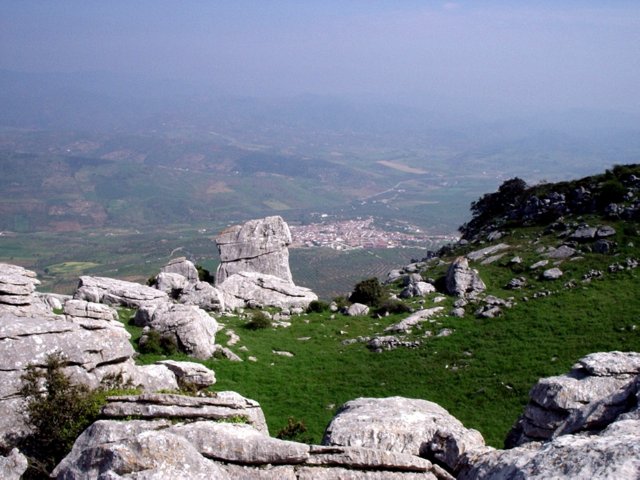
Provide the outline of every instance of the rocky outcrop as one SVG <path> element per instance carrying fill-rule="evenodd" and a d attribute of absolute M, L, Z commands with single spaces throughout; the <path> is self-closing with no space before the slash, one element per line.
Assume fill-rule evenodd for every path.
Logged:
<path fill-rule="evenodd" d="M 182 291 L 177 300 L 180 303 L 188 305 L 193 305 L 208 311 L 224 311 L 226 307 L 223 293 L 218 289 L 206 282 L 199 281 L 192 285 L 190 284 L 188 289 Z"/>
<path fill-rule="evenodd" d="M 20 453 L 17 449 L 13 449 L 7 456 L 0 456 L 0 477 L 4 480 L 19 480 L 28 467 L 28 461 L 26 457 Z"/>
<path fill-rule="evenodd" d="M 310 289 L 297 286 L 276 276 L 251 272 L 241 272 L 230 275 L 218 288 L 222 294 L 226 308 L 230 310 L 247 307 L 265 307 L 270 306 L 284 309 L 299 308 L 306 308 L 310 302 L 319 299 Z"/>
<path fill-rule="evenodd" d="M 278 479 L 287 480 L 335 479 L 354 480 L 452 480 L 451 476 L 429 461 L 413 455 L 359 447 L 330 447 L 304 444 L 272 438 L 248 425 L 201 421 L 173 424 L 163 420 L 119 422 L 104 420 L 95 423 L 79 437 L 69 455 L 56 467 L 54 474 L 58 479 L 95 478 L 197 478 L 264 480 Z"/>
<path fill-rule="evenodd" d="M 145 286 L 132 282 L 102 277 L 81 276 L 78 288 L 74 296 L 75 299 L 121 307 L 136 308 L 152 304 L 159 304 L 168 302 L 169 298 L 167 294 L 157 289 Z"/>
<path fill-rule="evenodd" d="M 173 341 L 181 351 L 200 359 L 209 359 L 215 351 L 215 337 L 218 327 L 217 321 L 206 312 L 196 306 L 165 303 L 166 304 L 145 306 L 139 309 L 134 319 L 135 325 L 143 327 L 147 327 L 158 332 L 162 337 L 166 337 Z"/>
<path fill-rule="evenodd" d="M 355 446 L 414 455 L 438 461 L 452 469 L 457 467 L 458 460 L 464 452 L 484 447 L 484 440 L 479 432 L 466 428 L 455 418 L 437 404 L 424 400 L 395 397 L 388 398 L 360 398 L 344 404 L 326 429 L 323 441 L 323 445 Z"/>
<path fill-rule="evenodd" d="M 446 275 L 446 288 L 448 293 L 460 297 L 473 297 L 485 290 L 486 286 L 479 276 L 476 270 L 470 268 L 467 258 L 463 257 L 457 257 L 448 268 Z"/>
<path fill-rule="evenodd" d="M 184 278 L 188 285 L 193 285 L 199 281 L 198 271 L 195 265 L 184 257 L 179 257 L 169 261 L 165 266 L 161 268 L 161 273 L 177 274 Z"/>
<path fill-rule="evenodd" d="M 289 266 L 289 259 L 288 246 L 291 242 L 291 235 L 288 225 L 279 215 L 256 220 L 252 220 L 244 224 L 229 227 L 216 237 L 221 262 L 216 273 L 216 286 L 220 285 L 233 274 L 244 272 L 253 272 L 275 276 L 291 284 L 292 278 Z"/>
<path fill-rule="evenodd" d="M 583 427 L 576 427 L 576 420 L 585 416 L 591 419 L 590 423 L 601 426 L 620 414 L 630 396 L 640 373 L 640 354 L 631 352 L 603 352 L 589 355 L 578 361 L 568 374 L 539 380 L 530 393 L 530 400 L 524 413 L 516 423 L 509 434 L 506 443 L 509 448 L 533 441 L 547 440 L 561 432 L 572 432 Z M 596 421 L 595 415 L 602 415 L 605 420 Z M 600 413 L 604 410 L 609 410 L 606 414 Z"/>

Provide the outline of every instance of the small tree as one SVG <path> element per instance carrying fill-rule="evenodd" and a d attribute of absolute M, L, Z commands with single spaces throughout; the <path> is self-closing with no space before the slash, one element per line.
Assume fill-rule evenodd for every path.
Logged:
<path fill-rule="evenodd" d="M 24 478 L 37 478 L 48 477 L 49 473 L 71 449 L 74 442 L 81 432 L 97 419 L 104 399 L 101 391 L 92 391 L 86 386 L 73 384 L 62 370 L 65 364 L 65 359 L 59 352 L 48 356 L 43 370 L 30 365 L 23 376 L 20 394 L 25 400 L 24 414 L 31 433 L 23 442 L 21 448 L 29 457 L 30 468 Z"/>
<path fill-rule="evenodd" d="M 386 291 L 377 278 L 373 277 L 362 281 L 355 285 L 354 290 L 349 298 L 350 301 L 354 303 L 362 303 L 371 306 L 377 306 L 388 297 Z"/>

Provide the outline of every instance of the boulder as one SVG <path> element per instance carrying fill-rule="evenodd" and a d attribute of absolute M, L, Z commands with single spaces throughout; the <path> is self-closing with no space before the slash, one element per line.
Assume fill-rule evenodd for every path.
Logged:
<path fill-rule="evenodd" d="M 241 272 L 230 275 L 218 288 L 223 296 L 225 305 L 227 309 L 245 308 L 251 305 L 269 306 L 288 309 L 298 307 L 306 309 L 310 302 L 318 299 L 317 295 L 307 288 L 297 286 L 276 276 L 251 272 Z"/>
<path fill-rule="evenodd" d="M 589 241 L 595 238 L 597 233 L 597 228 L 586 225 L 580 225 L 570 236 L 571 239 L 584 242 L 585 241 Z"/>
<path fill-rule="evenodd" d="M 365 316 L 369 314 L 369 307 L 366 305 L 359 303 L 352 303 L 348 308 L 346 314 L 349 316 Z"/>
<path fill-rule="evenodd" d="M 0 456 L 0 477 L 4 480 L 20 480 L 28 467 L 28 461 L 26 457 L 18 451 L 15 447 L 7 456 Z"/>
<path fill-rule="evenodd" d="M 367 348 L 376 353 L 380 353 L 384 351 L 392 350 L 400 347 L 409 348 L 416 348 L 420 346 L 420 341 L 415 340 L 413 341 L 408 341 L 402 340 L 396 336 L 389 335 L 387 336 L 381 336 L 370 339 L 367 344 Z"/>
<path fill-rule="evenodd" d="M 63 311 L 67 316 L 83 319 L 101 320 L 108 322 L 118 321 L 118 312 L 110 306 L 98 303 L 89 302 L 82 300 L 71 299 L 64 303 Z M 123 326 L 119 321 L 118 325 Z"/>
<path fill-rule="evenodd" d="M 222 292 L 208 283 L 199 281 L 189 286 L 188 290 L 183 290 L 177 302 L 188 305 L 194 305 L 208 311 L 223 311 L 226 307 L 224 300 L 224 296 Z"/>
<path fill-rule="evenodd" d="M 556 267 L 549 269 L 543 271 L 542 275 L 542 279 L 547 280 L 555 280 L 560 278 L 563 274 L 562 270 Z"/>
<path fill-rule="evenodd" d="M 484 446 L 484 440 L 479 432 L 466 428 L 443 408 L 436 404 L 425 400 L 411 399 L 400 397 L 388 398 L 361 398 L 348 402 L 341 407 L 327 428 L 323 441 L 323 445 L 355 446 L 414 455 L 436 461 L 452 469 L 456 468 L 459 460 L 464 453 Z M 441 448 L 444 444 L 448 445 L 446 451 Z"/>
<path fill-rule="evenodd" d="M 504 250 L 510 248 L 510 245 L 503 243 L 493 245 L 485 248 L 468 253 L 466 256 L 467 260 L 477 261 L 489 256 L 496 254 L 496 253 Z"/>
<path fill-rule="evenodd" d="M 467 258 L 463 257 L 457 257 L 451 264 L 448 269 L 446 275 L 446 288 L 448 293 L 460 297 L 473 297 L 485 290 L 486 286 L 479 276 L 477 272 L 469 267 Z"/>
<path fill-rule="evenodd" d="M 289 259 L 288 246 L 291 242 L 291 234 L 288 226 L 281 216 L 272 216 L 262 219 L 252 220 L 244 224 L 230 227 L 225 230 L 216 237 L 221 262 L 216 273 L 216 287 L 221 284 L 234 274 L 242 272 L 252 272 L 274 276 L 292 284 L 292 278 L 289 266 Z"/>
<path fill-rule="evenodd" d="M 164 360 L 156 363 L 166 367 L 173 372 L 177 379 L 179 385 L 193 385 L 199 389 L 203 389 L 215 384 L 216 380 L 214 372 L 203 365 L 198 363 L 169 360 Z"/>
<path fill-rule="evenodd" d="M 187 279 L 183 276 L 181 274 L 169 272 L 160 272 L 155 278 L 155 288 L 164 292 L 171 297 L 175 299 L 179 298 L 183 291 L 188 289 L 190 285 Z"/>
<path fill-rule="evenodd" d="M 572 256 L 576 253 L 576 250 L 566 245 L 561 245 L 560 247 L 552 249 L 544 254 L 545 256 L 551 259 L 555 259 L 557 260 L 564 259 L 568 258 Z"/>
<path fill-rule="evenodd" d="M 399 296 L 402 298 L 421 297 L 425 296 L 436 291 L 436 288 L 432 284 L 422 281 L 410 284 L 403 289 Z"/>
<path fill-rule="evenodd" d="M 29 305 L 33 303 L 36 286 L 41 283 L 36 277 L 36 273 L 19 266 L 4 263 L 0 263 L 0 304 L 16 305 Z"/>
<path fill-rule="evenodd" d="M 168 273 L 180 275 L 186 280 L 187 284 L 193 285 L 199 281 L 199 277 L 197 269 L 193 263 L 184 257 L 179 257 L 169 261 L 165 266 L 161 268 L 161 273 Z"/>
<path fill-rule="evenodd" d="M 142 307 L 136 314 L 134 321 L 137 326 L 147 327 L 158 332 L 162 336 L 172 338 L 180 350 L 199 359 L 209 359 L 215 351 L 215 337 L 218 327 L 217 321 L 203 310 L 195 306 L 166 303 L 161 305 L 154 305 Z"/>
<path fill-rule="evenodd" d="M 74 295 L 75 299 L 98 303 L 102 303 L 113 306 L 119 306 L 131 308 L 140 308 L 147 305 L 156 305 L 169 302 L 169 298 L 166 293 L 154 288 L 141 285 L 137 283 L 103 277 L 81 276 L 79 282 L 78 288 Z"/>

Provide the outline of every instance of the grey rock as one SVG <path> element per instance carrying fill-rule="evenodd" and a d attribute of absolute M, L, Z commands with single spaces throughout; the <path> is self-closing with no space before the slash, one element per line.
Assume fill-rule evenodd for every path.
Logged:
<path fill-rule="evenodd" d="M 609 226 L 602 226 L 597 229 L 596 236 L 598 238 L 605 238 L 616 235 L 616 231 L 613 227 Z"/>
<path fill-rule="evenodd" d="M 461 297 L 472 297 L 485 290 L 486 286 L 479 276 L 477 272 L 469 267 L 466 257 L 458 257 L 452 262 L 447 271 L 446 278 L 446 286 L 447 292 L 453 295 Z"/>
<path fill-rule="evenodd" d="M 484 440 L 478 431 L 467 429 L 444 409 L 437 404 L 424 400 L 410 399 L 401 397 L 377 398 L 361 398 L 348 402 L 342 406 L 325 431 L 323 445 L 355 446 L 415 455 L 445 464 L 455 470 L 462 454 L 484 446 Z M 445 434 L 450 442 L 455 442 L 456 450 L 442 451 L 438 439 Z"/>
<path fill-rule="evenodd" d="M 380 353 L 384 351 L 387 351 L 402 347 L 409 348 L 416 348 L 420 346 L 420 341 L 405 341 L 395 336 L 380 336 L 372 338 L 368 341 L 367 346 L 369 349 L 376 353 Z"/>
<path fill-rule="evenodd" d="M 69 316 L 97 320 L 103 320 L 107 322 L 118 321 L 118 312 L 113 308 L 107 305 L 79 300 L 71 299 L 64 303 L 64 313 Z M 123 325 L 118 322 L 119 327 Z"/>
<path fill-rule="evenodd" d="M 478 250 L 469 253 L 465 256 L 468 260 L 477 261 L 489 256 L 493 255 L 503 250 L 510 248 L 510 245 L 503 243 L 499 243 L 501 244 L 494 245 Z"/>
<path fill-rule="evenodd" d="M 19 266 L 4 263 L 0 263 L 0 304 L 21 305 L 30 305 L 33 301 L 35 289 L 41 283 L 36 277 L 36 273 Z"/>
<path fill-rule="evenodd" d="M 184 290 L 188 289 L 190 285 L 187 279 L 182 274 L 167 272 L 160 272 L 155 278 L 155 288 L 164 292 L 173 298 L 178 298 Z"/>
<path fill-rule="evenodd" d="M 144 419 L 160 419 L 164 418 L 192 420 L 231 420 L 242 418 L 260 432 L 268 432 L 264 415 L 258 403 L 233 392 L 218 392 L 213 397 L 197 397 L 169 394 L 145 394 L 128 396 L 110 397 L 102 412 L 103 417 L 114 419 L 132 417 Z"/>
<path fill-rule="evenodd" d="M 158 306 L 154 305 L 142 307 L 136 314 L 134 321 L 137 326 L 148 326 L 152 329 L 158 331 L 161 335 L 173 338 L 182 351 L 199 359 L 209 359 L 215 351 L 215 337 L 218 327 L 216 320 L 200 308 L 190 305 L 164 304 Z"/>
<path fill-rule="evenodd" d="M 157 362 L 157 363 L 166 367 L 174 373 L 179 384 L 184 384 L 193 385 L 200 389 L 206 388 L 216 383 L 215 373 L 211 370 L 203 365 L 198 363 L 181 361 L 165 360 Z"/>
<path fill-rule="evenodd" d="M 35 294 L 40 301 L 42 303 L 48 306 L 51 311 L 56 310 L 62 310 L 65 303 L 73 297 L 69 295 L 58 294 L 45 292 L 35 292 Z"/>
<path fill-rule="evenodd" d="M 331 468 L 321 467 L 301 467 L 296 470 L 298 480 L 435 480 L 438 478 L 431 472 L 425 473 L 386 471 L 364 471 L 338 467 Z"/>
<path fill-rule="evenodd" d="M 436 289 L 431 283 L 420 281 L 407 285 L 400 294 L 400 298 L 423 297 L 431 293 L 435 293 Z"/>
<path fill-rule="evenodd" d="M 199 276 L 195 265 L 184 257 L 179 257 L 169 261 L 165 266 L 161 268 L 161 272 L 166 273 L 178 274 L 179 275 L 186 279 L 187 283 L 192 285 L 199 281 Z"/>
<path fill-rule="evenodd" d="M 615 247 L 615 243 L 607 240 L 600 239 L 593 243 L 592 249 L 595 253 L 604 254 L 608 254 L 613 251 Z"/>
<path fill-rule="evenodd" d="M 601 352 L 589 354 L 578 361 L 572 368 L 573 371 L 582 371 L 590 375 L 608 377 L 622 375 L 636 375 L 640 374 L 640 353 L 634 352 L 627 352 L 613 351 L 611 352 Z"/>
<path fill-rule="evenodd" d="M 166 303 L 170 300 L 166 293 L 156 289 L 131 282 L 102 277 L 81 276 L 78 288 L 74 295 L 75 299 L 98 303 L 102 303 L 113 306 L 121 306 L 131 308 L 139 308 L 146 305 Z"/>
<path fill-rule="evenodd" d="M 202 421 L 173 427 L 170 431 L 185 438 L 202 454 L 208 458 L 226 462 L 238 463 L 248 465 L 273 464 L 302 464 L 309 458 L 309 445 L 272 438 L 249 425 L 242 424 L 220 423 L 209 421 Z"/>
<path fill-rule="evenodd" d="M 582 241 L 586 241 L 591 240 L 595 238 L 597 232 L 597 228 L 591 227 L 587 225 L 582 225 L 575 230 L 571 235 L 570 238 L 575 240 Z"/>
<path fill-rule="evenodd" d="M 0 456 L 0 477 L 4 480 L 19 480 L 28 467 L 28 461 L 26 457 L 18 451 L 15 447 L 7 456 Z"/>
<path fill-rule="evenodd" d="M 277 277 L 288 283 L 293 283 L 289 265 L 289 255 L 287 247 L 292 242 L 289 227 L 279 215 L 257 220 L 252 220 L 242 225 L 238 225 L 228 228 L 216 237 L 221 262 L 216 273 L 216 287 L 226 281 L 231 275 L 242 272 L 251 272 L 270 275 Z"/>
<path fill-rule="evenodd" d="M 546 253 L 545 256 L 551 259 L 564 259 L 568 258 L 572 256 L 576 253 L 576 250 L 566 245 L 562 245 L 559 247 L 551 250 Z"/>
<path fill-rule="evenodd" d="M 506 286 L 507 289 L 514 290 L 518 290 L 523 288 L 527 285 L 527 281 L 525 277 L 518 277 L 511 279 Z"/>
<path fill-rule="evenodd" d="M 385 329 L 385 332 L 409 333 L 413 327 L 423 322 L 429 321 L 444 311 L 444 307 L 435 307 L 421 310 L 410 315 L 406 318 L 397 323 L 390 326 Z"/>
<path fill-rule="evenodd" d="M 365 316 L 369 314 L 369 307 L 366 305 L 359 303 L 354 303 L 348 307 L 346 314 L 349 316 Z"/>
<path fill-rule="evenodd" d="M 481 265 L 489 265 L 494 263 L 503 258 L 505 254 L 501 253 L 502 254 L 498 254 L 490 256 L 486 258 L 481 261 Z"/>
<path fill-rule="evenodd" d="M 408 286 L 416 284 L 423 281 L 423 280 L 422 276 L 418 273 L 413 273 L 406 275 L 403 279 L 403 284 L 404 286 Z"/>
<path fill-rule="evenodd" d="M 533 264 L 529 267 L 531 271 L 532 270 L 536 270 L 537 269 L 545 266 L 548 265 L 549 261 L 550 260 L 542 260 Z"/>
<path fill-rule="evenodd" d="M 563 276 L 563 271 L 556 267 L 554 268 L 548 269 L 544 271 L 543 270 L 542 277 L 544 280 L 554 280 L 558 279 Z"/>
<path fill-rule="evenodd" d="M 311 446 L 306 463 L 310 465 L 344 466 L 349 468 L 375 470 L 385 470 L 389 469 L 406 471 L 411 472 L 428 472 L 433 469 L 433 465 L 430 461 L 413 455 L 368 448 L 356 447 L 324 446 Z"/>
<path fill-rule="evenodd" d="M 403 278 L 403 271 L 398 269 L 395 269 L 388 272 L 387 277 L 385 281 L 386 284 L 392 283 L 397 280 L 401 278 Z"/>
<path fill-rule="evenodd" d="M 238 362 L 242 362 L 242 359 L 236 354 L 228 348 L 220 345 L 216 345 L 216 349 L 215 350 L 214 355 L 219 355 L 224 358 L 225 358 L 230 361 Z"/>
<path fill-rule="evenodd" d="M 218 289 L 222 292 L 226 308 L 231 310 L 246 307 L 253 303 L 265 306 L 270 306 L 280 308 L 292 308 L 296 307 L 305 308 L 313 301 L 318 299 L 317 295 L 307 288 L 297 286 L 276 276 L 251 272 L 240 272 L 232 275 L 226 279 L 224 283 L 218 285 Z"/>
<path fill-rule="evenodd" d="M 179 296 L 178 302 L 189 305 L 194 305 L 208 311 L 223 311 L 227 308 L 224 302 L 224 295 L 220 290 L 205 282 L 197 282 L 192 285 Z"/>
<path fill-rule="evenodd" d="M 459 307 L 451 310 L 450 315 L 454 317 L 461 318 L 465 316 L 465 309 L 461 307 Z"/>

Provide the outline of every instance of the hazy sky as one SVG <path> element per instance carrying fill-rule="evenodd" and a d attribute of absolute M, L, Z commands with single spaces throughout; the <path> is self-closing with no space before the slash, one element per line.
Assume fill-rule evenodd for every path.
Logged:
<path fill-rule="evenodd" d="M 294 95 L 303 93 L 372 96 L 426 105 L 432 102 L 463 104 L 505 112 L 522 110 L 580 108 L 608 108 L 640 113 L 640 1 L 498 1 L 324 0 L 320 1 L 242 0 L 215 1 L 119 0 L 3 0 L 0 4 L 0 69 L 34 72 L 103 71 L 126 75 L 183 80 L 209 88 L 211 92 L 250 95 Z"/>

